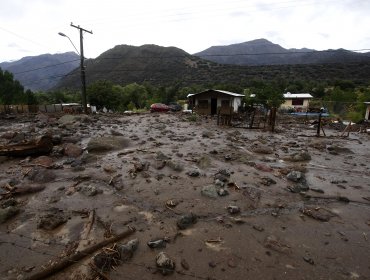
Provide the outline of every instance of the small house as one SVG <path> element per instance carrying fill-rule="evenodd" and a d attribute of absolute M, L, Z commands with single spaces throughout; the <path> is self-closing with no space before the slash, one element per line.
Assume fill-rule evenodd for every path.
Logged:
<path fill-rule="evenodd" d="M 238 111 L 242 104 L 242 100 L 245 95 L 222 90 L 209 89 L 198 93 L 190 94 L 187 96 L 189 103 L 190 108 L 194 111 L 199 114 L 209 115 L 222 114 L 230 114 Z"/>
<path fill-rule="evenodd" d="M 313 97 L 311 94 L 307 93 L 292 93 L 288 92 L 284 94 L 284 96 L 285 102 L 282 104 L 280 108 L 285 109 L 294 109 L 294 111 L 299 112 L 306 112 L 309 106 L 309 102 Z"/>
<path fill-rule="evenodd" d="M 370 102 L 363 102 L 365 103 L 367 107 L 366 106 L 365 120 L 369 120 L 370 122 Z"/>

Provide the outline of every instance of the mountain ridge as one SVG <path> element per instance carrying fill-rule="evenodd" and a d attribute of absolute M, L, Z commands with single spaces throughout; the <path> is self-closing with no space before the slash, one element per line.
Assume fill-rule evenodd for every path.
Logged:
<path fill-rule="evenodd" d="M 4 62 L 0 63 L 0 68 L 13 73 L 14 78 L 20 82 L 25 88 L 33 91 L 44 90 L 48 90 L 56 85 L 59 81 L 58 76 L 63 76 L 79 66 L 79 55 L 73 52 L 66 52 L 68 53 L 52 54 L 44 54 L 37 56 L 30 56 L 24 57 L 19 60 L 8 62 Z"/>
<path fill-rule="evenodd" d="M 217 63 L 249 66 L 264 65 L 275 65 L 298 64 L 326 63 L 345 62 L 361 62 L 365 60 L 370 61 L 370 53 L 357 53 L 343 49 L 318 51 L 313 49 L 304 48 L 298 49 L 296 48 L 286 49 L 263 38 L 245 42 L 220 46 L 212 46 L 200 52 L 195 53 L 194 55 Z"/>

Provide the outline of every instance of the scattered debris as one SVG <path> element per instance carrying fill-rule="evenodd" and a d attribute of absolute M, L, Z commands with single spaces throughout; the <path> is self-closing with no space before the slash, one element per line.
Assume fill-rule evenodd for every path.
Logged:
<path fill-rule="evenodd" d="M 0 156 L 20 157 L 24 157 L 32 155 L 41 155 L 48 154 L 52 151 L 53 147 L 52 138 L 50 135 L 43 135 L 43 136 L 25 143 L 6 145 L 8 146 L 0 146 Z"/>

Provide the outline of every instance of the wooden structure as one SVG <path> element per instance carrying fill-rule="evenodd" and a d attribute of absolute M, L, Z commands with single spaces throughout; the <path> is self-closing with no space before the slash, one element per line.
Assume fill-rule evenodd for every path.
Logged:
<path fill-rule="evenodd" d="M 284 94 L 285 102 L 279 107 L 282 109 L 292 109 L 296 112 L 306 112 L 309 107 L 309 102 L 313 97 L 311 94 L 307 93 L 297 93 L 293 94 L 293 93 L 288 92 Z"/>
<path fill-rule="evenodd" d="M 370 120 L 370 102 L 364 102 L 366 105 L 367 106 L 365 116 L 365 120 Z"/>
<path fill-rule="evenodd" d="M 198 93 L 190 94 L 187 96 L 188 98 L 190 108 L 195 112 L 202 115 L 213 115 L 230 116 L 234 113 L 237 113 L 242 104 L 242 99 L 245 95 L 222 90 L 209 89 Z"/>

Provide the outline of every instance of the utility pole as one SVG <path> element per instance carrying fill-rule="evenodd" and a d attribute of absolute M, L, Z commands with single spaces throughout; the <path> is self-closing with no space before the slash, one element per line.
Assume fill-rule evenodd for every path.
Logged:
<path fill-rule="evenodd" d="M 88 114 L 87 106 L 86 89 L 85 69 L 84 62 L 83 40 L 83 31 L 93 34 L 92 31 L 89 31 L 80 27 L 78 24 L 78 26 L 74 25 L 71 21 L 71 26 L 75 28 L 79 29 L 80 35 L 80 64 L 81 78 L 82 88 L 81 86 L 82 92 L 82 100 L 83 112 L 86 114 Z"/>

